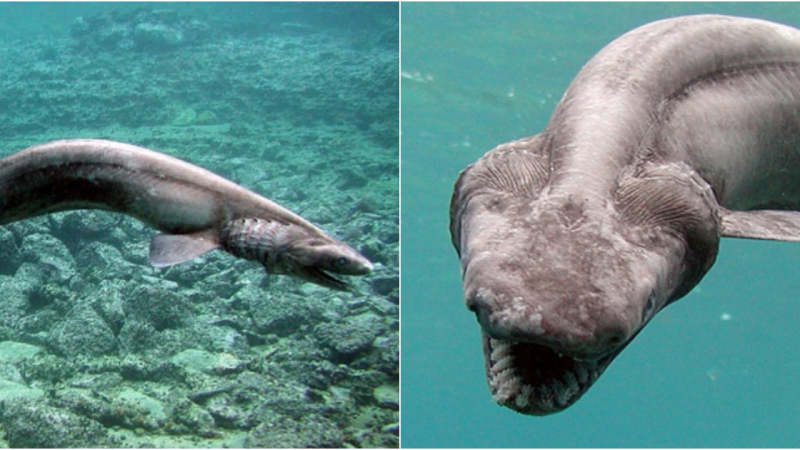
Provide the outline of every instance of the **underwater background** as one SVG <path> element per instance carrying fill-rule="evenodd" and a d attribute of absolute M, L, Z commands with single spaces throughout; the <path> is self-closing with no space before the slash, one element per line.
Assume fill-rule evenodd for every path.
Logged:
<path fill-rule="evenodd" d="M 319 4 L 1 3 L 0 14 L 0 156 L 61 138 L 102 138 L 131 143 L 173 155 L 220 174 L 296 212 L 365 254 L 376 266 L 370 276 L 350 278 L 354 291 L 338 292 L 283 276 L 266 276 L 261 265 L 218 252 L 160 271 L 147 264 L 149 239 L 158 232 L 129 217 L 103 212 L 67 212 L 0 226 L 0 447 L 397 447 L 399 440 L 399 243 L 398 112 L 399 8 L 397 3 Z"/>
<path fill-rule="evenodd" d="M 800 447 L 800 309 L 799 244 L 723 239 L 716 264 L 698 287 L 654 318 L 577 403 L 562 413 L 545 417 L 524 416 L 493 404 L 486 384 L 478 323 L 462 302 L 459 264 L 448 233 L 448 209 L 453 184 L 460 170 L 498 144 L 539 133 L 546 125 L 554 107 L 582 65 L 610 41 L 633 28 L 655 20 L 686 14 L 715 13 L 763 18 L 799 27 L 800 4 L 790 3 L 405 3 L 401 4 L 402 161 L 402 401 L 402 447 Z"/>

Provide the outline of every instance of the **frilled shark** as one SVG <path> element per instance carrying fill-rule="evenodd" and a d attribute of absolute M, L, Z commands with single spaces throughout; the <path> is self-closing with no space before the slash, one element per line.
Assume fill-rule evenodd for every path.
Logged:
<path fill-rule="evenodd" d="M 524 414 L 545 415 L 564 410 L 582 396 L 613 360 L 660 309 L 688 294 L 714 264 L 721 237 L 800 241 L 800 87 L 800 30 L 762 20 L 701 14 L 658 21 L 630 31 L 606 46 L 582 68 L 556 107 L 548 125 L 540 134 L 498 146 L 462 171 L 456 184 L 450 211 L 452 241 L 460 258 L 466 303 L 481 325 L 486 376 L 494 401 Z"/>
<path fill-rule="evenodd" d="M 332 289 L 343 290 L 349 285 L 330 274 L 363 275 L 371 272 L 372 264 L 356 250 L 332 237 L 300 216 L 257 194 L 202 168 L 164 154 L 132 145 L 104 140 L 77 139 L 56 141 L 32 147 L 0 160 L 0 225 L 58 211 L 81 209 L 98 209 L 119 212 L 132 216 L 163 232 L 150 241 L 150 262 L 157 267 L 169 266 L 192 259 L 218 247 L 238 257 L 260 262 L 269 273 L 291 275 Z"/>

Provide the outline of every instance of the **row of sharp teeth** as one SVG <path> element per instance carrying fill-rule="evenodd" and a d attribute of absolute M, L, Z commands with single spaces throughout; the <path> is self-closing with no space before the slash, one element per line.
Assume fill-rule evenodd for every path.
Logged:
<path fill-rule="evenodd" d="M 487 355 L 488 365 L 487 376 L 494 401 L 521 411 L 534 409 L 538 411 L 553 411 L 561 409 L 567 405 L 571 399 L 581 392 L 581 387 L 594 381 L 599 375 L 599 371 L 596 365 L 578 361 L 573 370 L 567 370 L 557 379 L 552 380 L 546 385 L 534 386 L 526 383 L 524 379 L 516 373 L 512 351 L 514 343 L 506 341 L 488 338 L 491 354 Z"/>

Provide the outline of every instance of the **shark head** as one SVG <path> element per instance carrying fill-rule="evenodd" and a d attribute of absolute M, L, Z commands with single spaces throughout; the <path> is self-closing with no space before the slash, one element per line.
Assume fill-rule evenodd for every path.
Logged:
<path fill-rule="evenodd" d="M 278 221 L 254 218 L 231 220 L 220 232 L 220 243 L 225 250 L 242 258 L 261 262 L 268 273 L 290 275 L 326 287 L 337 290 L 348 290 L 349 285 L 333 275 L 364 275 L 372 272 L 373 266 L 369 260 L 347 244 L 339 241 L 316 228 Z"/>
<path fill-rule="evenodd" d="M 666 164 L 621 176 L 611 196 L 599 197 L 549 184 L 537 191 L 526 189 L 527 195 L 485 189 L 464 193 L 470 187 L 462 181 L 455 194 L 451 230 L 461 261 L 465 300 L 481 327 L 487 378 L 494 401 L 524 414 L 543 415 L 559 412 L 574 403 L 659 310 L 687 293 L 698 282 L 714 262 L 719 240 L 719 223 L 713 198 L 697 175 Z"/>
<path fill-rule="evenodd" d="M 316 284 L 338 290 L 348 290 L 348 284 L 332 275 L 366 275 L 372 271 L 373 265 L 367 258 L 351 247 L 329 236 L 310 236 L 295 240 L 286 247 L 282 256 L 283 273 L 295 276 Z"/>

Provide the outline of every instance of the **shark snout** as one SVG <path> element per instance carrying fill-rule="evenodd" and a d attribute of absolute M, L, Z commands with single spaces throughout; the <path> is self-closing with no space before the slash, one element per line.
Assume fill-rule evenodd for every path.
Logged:
<path fill-rule="evenodd" d="M 501 340 L 536 344 L 547 347 L 561 354 L 578 359 L 594 359 L 612 353 L 630 340 L 635 332 L 635 326 L 625 315 L 606 310 L 596 314 L 589 314 L 584 310 L 566 308 L 561 305 L 551 305 L 532 303 L 521 298 L 509 299 L 501 299 L 480 288 L 475 294 L 467 297 L 467 307 L 474 312 L 479 323 L 483 329 L 490 337 Z"/>

